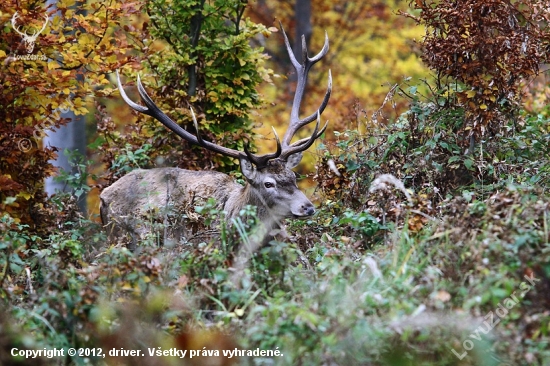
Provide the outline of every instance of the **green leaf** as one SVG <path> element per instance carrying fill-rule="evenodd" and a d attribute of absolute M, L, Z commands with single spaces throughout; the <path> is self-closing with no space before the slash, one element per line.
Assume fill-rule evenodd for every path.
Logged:
<path fill-rule="evenodd" d="M 472 159 L 468 158 L 464 160 L 464 166 L 469 170 L 473 170 L 473 166 L 474 162 Z"/>

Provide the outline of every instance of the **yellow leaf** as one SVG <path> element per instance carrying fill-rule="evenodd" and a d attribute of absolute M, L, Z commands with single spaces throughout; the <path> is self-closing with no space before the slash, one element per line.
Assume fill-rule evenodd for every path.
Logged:
<path fill-rule="evenodd" d="M 468 98 L 472 98 L 476 95 L 476 91 L 472 90 L 470 90 L 466 92 L 466 94 Z"/>
<path fill-rule="evenodd" d="M 35 195 L 28 192 L 21 192 L 17 194 L 17 197 L 21 197 L 25 199 L 26 200 L 27 200 Z"/>
<path fill-rule="evenodd" d="M 48 69 L 49 70 L 53 70 L 59 68 L 59 64 L 56 62 L 52 61 L 47 63 Z"/>
<path fill-rule="evenodd" d="M 487 105 L 485 104 L 481 104 L 479 108 L 482 110 L 486 110 L 487 109 Z"/>
<path fill-rule="evenodd" d="M 6 55 L 5 51 L 1 50 L 0 51 L 0 57 L 5 57 Z"/>

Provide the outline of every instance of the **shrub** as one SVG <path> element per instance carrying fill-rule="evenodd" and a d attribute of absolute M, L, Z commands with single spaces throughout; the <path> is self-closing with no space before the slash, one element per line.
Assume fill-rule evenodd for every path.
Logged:
<path fill-rule="evenodd" d="M 410 2 L 413 8 L 419 11 L 418 16 L 408 15 L 426 27 L 426 35 L 420 43 L 422 47 L 422 60 L 436 73 L 438 80 L 446 80 L 450 79 L 450 83 L 459 83 L 461 87 L 446 92 L 454 94 L 453 102 L 464 109 L 464 119 L 463 132 L 478 139 L 495 134 L 516 115 L 521 105 L 521 82 L 538 74 L 540 64 L 548 61 L 548 54 L 547 50 L 550 45 L 550 17 L 545 0 L 524 0 L 514 1 L 494 0 L 490 1 L 472 0 L 458 2 L 449 0 L 441 1 L 422 1 Z M 441 90 L 445 87 L 438 82 L 437 89 Z"/>

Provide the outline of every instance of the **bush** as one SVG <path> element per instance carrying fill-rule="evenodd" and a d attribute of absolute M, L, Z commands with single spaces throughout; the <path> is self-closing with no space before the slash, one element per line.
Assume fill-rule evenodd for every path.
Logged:
<path fill-rule="evenodd" d="M 550 44 L 550 15 L 545 1 L 537 0 L 501 1 L 470 0 L 461 2 L 445 1 L 422 1 L 410 2 L 413 8 L 419 11 L 418 16 L 408 15 L 426 27 L 426 35 L 421 42 L 422 50 L 422 59 L 443 81 L 450 77 L 451 83 L 459 83 L 462 87 L 446 91 L 453 94 L 454 103 L 464 108 L 465 123 L 462 131 L 478 139 L 497 133 L 521 108 L 521 90 L 522 82 L 538 74 L 539 65 L 548 61 L 547 50 Z M 437 89 L 443 89 L 443 84 L 437 83 Z"/>

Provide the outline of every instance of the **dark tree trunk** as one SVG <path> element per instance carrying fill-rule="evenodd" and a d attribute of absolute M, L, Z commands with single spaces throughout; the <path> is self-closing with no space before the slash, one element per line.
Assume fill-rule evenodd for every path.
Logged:
<path fill-rule="evenodd" d="M 302 62 L 302 43 L 301 39 L 303 34 L 308 45 L 312 35 L 311 14 L 311 0 L 296 0 L 295 7 L 296 37 L 295 35 L 294 45 L 293 49 L 297 59 Z"/>
<path fill-rule="evenodd" d="M 201 28 L 203 20 L 203 16 L 202 11 L 204 7 L 205 0 L 203 0 L 195 6 L 197 13 L 194 14 L 191 20 L 190 28 L 191 48 L 190 52 L 192 57 L 196 57 L 196 49 L 198 45 L 200 36 Z M 189 96 L 193 96 L 196 94 L 197 82 L 197 77 L 196 70 L 197 66 L 195 61 L 195 64 L 189 65 L 188 69 L 189 79 L 189 83 L 187 92 Z"/>

